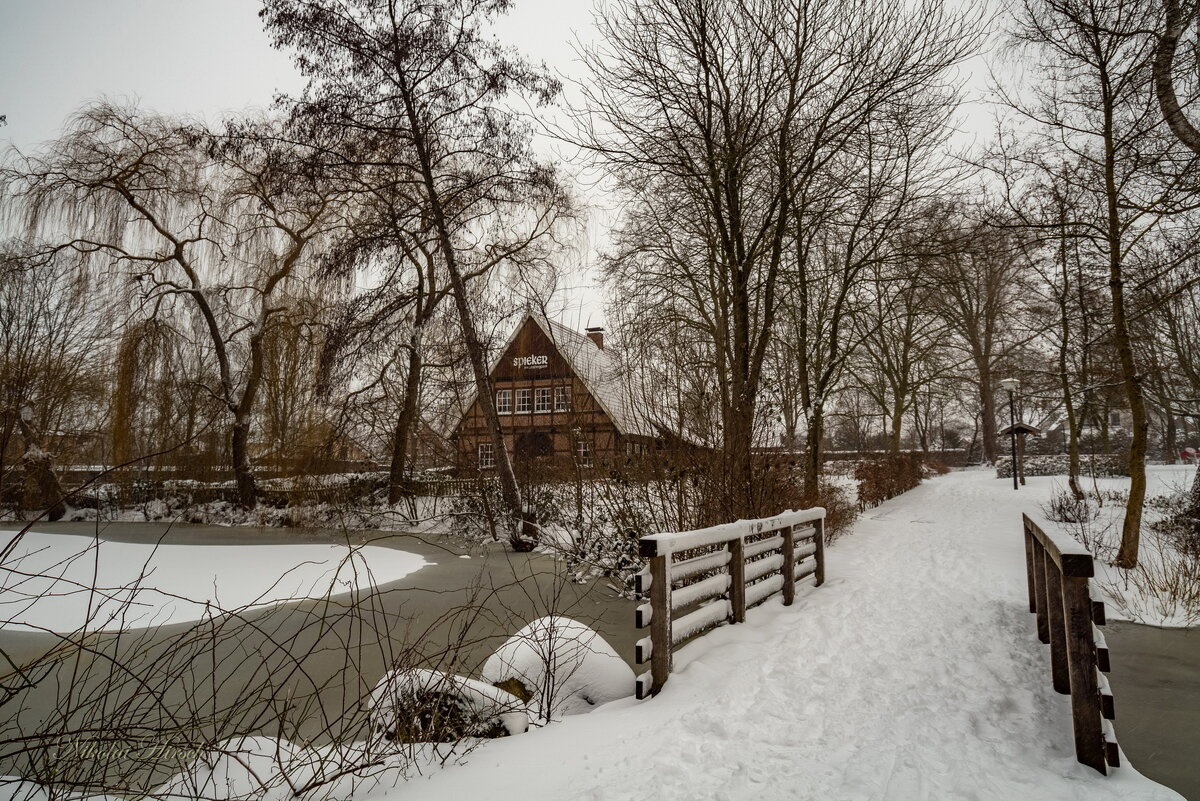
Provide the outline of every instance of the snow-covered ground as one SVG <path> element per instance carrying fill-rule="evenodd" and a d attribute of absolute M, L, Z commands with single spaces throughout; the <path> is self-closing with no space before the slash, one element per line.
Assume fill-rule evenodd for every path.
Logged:
<path fill-rule="evenodd" d="M 197 620 L 220 611 L 270 605 L 301 598 L 322 597 L 395 581 L 427 564 L 421 556 L 385 547 L 295 544 L 263 545 L 191 545 L 126 543 L 75 535 L 31 531 L 23 535 L 0 567 L 0 628 L 30 628 L 62 632 L 162 625 Z M 0 531 L 0 551 L 18 534 Z"/>
<path fill-rule="evenodd" d="M 1027 603 L 1020 516 L 1048 498 L 1056 479 L 1033 479 L 1020 493 L 985 469 L 948 474 L 864 514 L 855 530 L 829 550 L 826 586 L 805 592 L 790 609 L 773 600 L 749 615 L 747 625 L 720 628 L 677 654 L 672 679 L 658 697 L 641 703 L 628 698 L 521 736 L 488 742 L 461 764 L 397 785 L 388 781 L 352 797 L 390 799 L 708 799 L 896 799 L 1019 799 L 1023 800 L 1180 799 L 1176 793 L 1143 777 L 1127 764 L 1105 777 L 1075 762 L 1067 698 L 1051 690 L 1047 648 L 1037 641 Z"/>
<path fill-rule="evenodd" d="M 1110 501 L 1101 506 L 1090 500 L 1092 520 L 1086 524 L 1059 524 L 1059 528 L 1080 540 L 1097 555 L 1095 583 L 1107 597 L 1110 617 L 1163 627 L 1186 627 L 1200 625 L 1200 613 L 1194 595 L 1200 588 L 1200 559 L 1180 553 L 1169 535 L 1156 530 L 1151 523 L 1164 515 L 1154 499 L 1188 493 L 1196 473 L 1196 466 L 1152 466 L 1147 468 L 1147 500 L 1140 542 L 1138 567 L 1130 572 L 1111 566 L 1120 544 L 1124 503 Z M 1092 493 L 1127 493 L 1130 485 L 1126 477 L 1083 481 L 1083 490 Z M 1065 485 L 1065 481 L 1059 479 L 1056 484 Z"/>
<path fill-rule="evenodd" d="M 746 625 L 721 627 L 677 653 L 672 678 L 660 696 L 643 702 L 623 698 L 524 734 L 480 743 L 460 764 L 441 765 L 425 751 L 372 768 L 370 777 L 343 776 L 302 796 L 303 801 L 332 798 L 377 801 L 602 799 L 608 801 L 651 799 L 799 799 L 929 801 L 952 799 L 1043 801 L 1179 801 L 1180 795 L 1141 776 L 1128 762 L 1105 777 L 1075 761 L 1068 699 L 1051 689 L 1048 649 L 1037 641 L 1027 603 L 1021 512 L 1037 513 L 1062 479 L 1034 478 L 1018 493 L 987 469 L 941 476 L 868 512 L 828 551 L 827 584 L 804 592 L 789 609 L 775 599 L 749 613 Z M 317 749 L 287 757 L 302 784 Z M 295 746 L 269 743 L 266 771 L 273 770 L 275 750 L 291 755 Z M 274 782 L 271 798 L 292 797 L 284 783 Z"/>

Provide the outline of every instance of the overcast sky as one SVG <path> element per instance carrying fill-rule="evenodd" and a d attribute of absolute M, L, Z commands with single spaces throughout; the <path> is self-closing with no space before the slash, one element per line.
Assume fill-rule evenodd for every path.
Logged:
<path fill-rule="evenodd" d="M 304 84 L 286 54 L 273 50 L 256 14 L 261 4 L 253 0 L 0 0 L 0 115 L 7 115 L 8 125 L 0 129 L 0 143 L 28 150 L 56 136 L 67 116 L 88 102 L 102 96 L 137 103 L 158 112 L 196 114 L 214 123 L 229 113 L 268 106 L 278 91 L 298 91 Z M 592 0 L 519 0 L 514 12 L 500 22 L 495 33 L 504 40 L 563 74 L 575 74 L 573 42 L 576 36 L 590 38 Z M 587 271 L 570 276 L 557 313 L 567 325 L 580 327 L 601 321 L 601 303 Z"/>
<path fill-rule="evenodd" d="M 259 3 L 249 0 L 0 0 L 0 113 L 8 116 L 8 126 L 0 129 L 0 139 L 24 149 L 54 136 L 67 116 L 88 101 L 101 96 L 137 100 L 156 111 L 198 113 L 217 120 L 224 112 L 269 105 L 276 90 L 298 90 L 302 83 L 286 55 L 272 49 L 257 16 Z M 504 39 L 557 70 L 573 72 L 570 42 L 577 30 L 586 38 L 591 27 L 591 0 L 524 0 L 496 31 Z"/>
<path fill-rule="evenodd" d="M 285 54 L 272 49 L 257 16 L 260 5 L 256 0 L 0 0 L 0 115 L 7 115 L 8 125 L 0 129 L 0 145 L 11 144 L 26 150 L 56 135 L 65 119 L 84 104 L 101 96 L 137 103 L 159 112 L 197 114 L 215 123 L 228 113 L 269 105 L 277 91 L 298 91 L 303 83 Z M 495 33 L 503 40 L 568 77 L 579 76 L 572 45 L 576 38 L 591 40 L 593 0 L 517 0 L 514 11 L 500 22 Z M 590 270 L 571 276 L 560 314 L 567 325 L 578 326 L 599 322 L 600 304 Z M 609 213 L 597 213 L 588 229 L 587 260 L 595 259 L 590 247 L 602 242 Z M 968 112 L 969 128 L 986 129 L 985 110 L 979 106 Z"/>

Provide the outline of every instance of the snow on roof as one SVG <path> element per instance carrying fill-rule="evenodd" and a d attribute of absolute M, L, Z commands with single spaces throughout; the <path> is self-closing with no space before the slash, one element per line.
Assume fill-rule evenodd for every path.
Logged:
<path fill-rule="evenodd" d="M 590 337 L 535 313 L 529 313 L 514 329 L 507 340 L 496 352 L 489 367 L 489 375 L 493 372 L 521 329 L 530 318 L 540 327 L 617 428 L 621 434 L 653 437 L 659 435 L 654 426 L 638 413 L 639 405 L 633 402 L 633 393 L 619 355 L 613 350 L 599 347 Z M 477 393 L 472 393 L 465 404 L 455 428 L 477 400 Z"/>
<path fill-rule="evenodd" d="M 631 435 L 656 436 L 656 430 L 638 412 L 638 405 L 633 402 L 632 393 L 619 355 L 613 350 L 599 347 L 590 337 L 539 315 L 529 315 L 542 329 L 622 434 Z"/>

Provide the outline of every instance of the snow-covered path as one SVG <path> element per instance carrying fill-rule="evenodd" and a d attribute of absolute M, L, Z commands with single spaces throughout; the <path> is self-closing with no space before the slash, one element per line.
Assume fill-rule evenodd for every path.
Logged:
<path fill-rule="evenodd" d="M 966 471 L 941 477 L 864 515 L 854 531 L 829 549 L 827 585 L 803 593 L 791 609 L 774 600 L 751 612 L 747 625 L 720 628 L 676 655 L 675 672 L 662 694 L 648 702 L 620 701 L 529 734 L 492 742 L 470 755 L 469 762 L 395 787 L 376 788 L 371 796 L 404 799 L 829 799 L 833 801 L 947 799 L 1180 799 L 1176 793 L 1146 779 L 1127 766 L 1105 778 L 1074 761 L 1067 698 L 1051 690 L 1047 649 L 1036 640 L 1026 604 L 1020 513 L 1047 496 L 1053 479 L 1031 479 L 1028 489 L 1017 493 L 988 471 Z"/>

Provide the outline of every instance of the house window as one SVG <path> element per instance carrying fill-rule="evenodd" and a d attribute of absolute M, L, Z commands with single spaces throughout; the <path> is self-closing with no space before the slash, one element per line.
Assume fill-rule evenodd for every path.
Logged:
<path fill-rule="evenodd" d="M 516 413 L 529 413 L 531 410 L 531 389 L 518 389 L 516 392 Z"/>
<path fill-rule="evenodd" d="M 555 388 L 555 411 L 562 412 L 569 411 L 570 407 L 570 388 L 566 386 L 560 386 Z"/>
<path fill-rule="evenodd" d="M 498 414 L 512 414 L 512 390 L 499 390 L 496 395 L 496 409 Z"/>
<path fill-rule="evenodd" d="M 480 469 L 485 469 L 495 467 L 495 460 L 494 447 L 493 443 L 480 443 L 478 446 L 478 465 Z"/>
<path fill-rule="evenodd" d="M 535 392 L 535 412 L 542 413 L 551 411 L 551 388 L 537 388 Z"/>
<path fill-rule="evenodd" d="M 1119 411 L 1112 411 L 1110 414 L 1110 425 L 1118 428 L 1121 424 L 1121 416 Z"/>
<path fill-rule="evenodd" d="M 588 468 L 592 467 L 593 465 L 590 443 L 586 441 L 581 441 L 577 443 L 577 454 L 578 462 L 581 467 Z"/>

